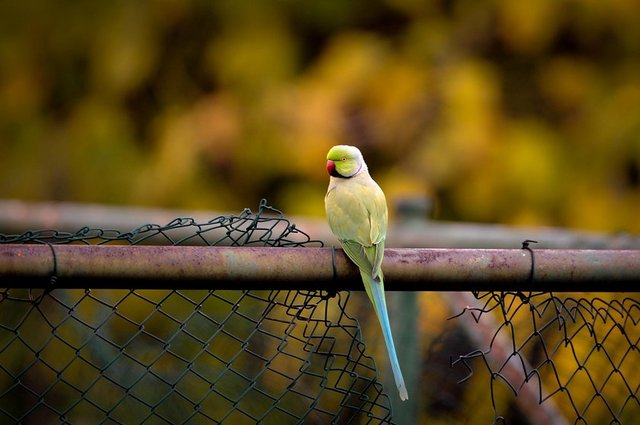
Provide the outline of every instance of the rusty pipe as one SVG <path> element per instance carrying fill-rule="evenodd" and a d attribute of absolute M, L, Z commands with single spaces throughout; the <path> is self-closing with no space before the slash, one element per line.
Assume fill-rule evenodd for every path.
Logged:
<path fill-rule="evenodd" d="M 78 288 L 173 288 L 250 289 L 295 289 L 358 290 L 362 288 L 357 270 L 340 249 L 324 248 L 210 247 L 185 246 L 47 245 L 8 245 L 0 245 L 0 287 L 47 287 L 55 273 L 55 287 Z M 432 291 L 479 290 L 624 291 L 638 292 L 640 277 L 640 251 L 631 250 L 463 249 L 405 249 L 386 249 L 383 267 L 387 290 Z"/>

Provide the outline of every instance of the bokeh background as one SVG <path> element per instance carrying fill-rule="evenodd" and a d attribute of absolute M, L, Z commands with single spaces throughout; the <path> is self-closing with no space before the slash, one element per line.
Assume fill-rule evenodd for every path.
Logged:
<path fill-rule="evenodd" d="M 37 1 L 2 2 L 0 18 L 0 198 L 71 201 L 227 210 L 255 206 L 262 196 L 289 214 L 323 215 L 323 198 L 327 183 L 324 156 L 331 145 L 343 143 L 358 145 L 392 204 L 407 196 L 433 198 L 435 219 L 560 226 L 609 231 L 639 231 L 640 168 L 640 3 L 632 0 L 599 1 L 539 0 L 530 2 L 397 0 L 377 1 L 160 1 L 147 2 Z"/>

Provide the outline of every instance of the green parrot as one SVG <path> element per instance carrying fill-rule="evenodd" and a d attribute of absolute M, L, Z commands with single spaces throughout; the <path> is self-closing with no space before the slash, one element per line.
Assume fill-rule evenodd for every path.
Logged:
<path fill-rule="evenodd" d="M 338 145 L 331 148 L 327 155 L 327 170 L 330 176 L 330 181 L 325 200 L 326 216 L 331 229 L 338 239 L 345 253 L 358 267 L 368 296 L 372 303 L 381 326 L 396 384 L 401 400 L 408 400 L 408 395 L 399 364 L 392 336 L 385 299 L 382 264 L 388 217 L 387 207 L 384 193 L 368 172 L 368 168 L 359 149 L 349 145 Z"/>

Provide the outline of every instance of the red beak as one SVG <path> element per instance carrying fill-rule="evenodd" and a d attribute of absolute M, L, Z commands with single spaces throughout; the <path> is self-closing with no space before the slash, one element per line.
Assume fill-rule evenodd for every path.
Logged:
<path fill-rule="evenodd" d="M 327 171 L 329 175 L 334 175 L 335 173 L 335 164 L 333 160 L 328 160 L 326 165 Z"/>

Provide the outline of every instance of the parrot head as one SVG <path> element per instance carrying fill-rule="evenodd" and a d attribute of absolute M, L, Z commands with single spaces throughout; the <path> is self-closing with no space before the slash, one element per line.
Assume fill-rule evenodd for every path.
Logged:
<path fill-rule="evenodd" d="M 345 145 L 336 145 L 330 149 L 327 155 L 327 170 L 330 176 L 341 178 L 348 178 L 352 177 L 366 167 L 363 157 L 359 149 L 353 146 Z"/>

